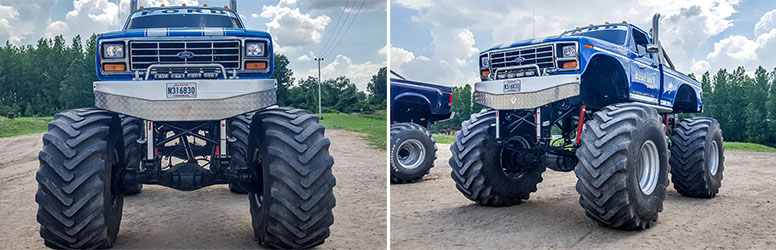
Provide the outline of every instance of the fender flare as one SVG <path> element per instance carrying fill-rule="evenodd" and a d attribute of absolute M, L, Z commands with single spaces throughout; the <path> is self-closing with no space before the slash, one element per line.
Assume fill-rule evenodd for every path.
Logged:
<path fill-rule="evenodd" d="M 611 90 L 616 98 L 621 98 L 628 99 L 629 97 L 630 87 L 629 74 L 623 62 L 616 57 L 600 51 L 596 51 L 588 58 L 590 59 L 586 61 L 584 70 L 582 71 L 580 87 L 580 95 L 597 94 L 598 89 L 593 90 L 590 86 L 602 86 L 599 84 L 615 84 Z M 617 73 L 613 73 L 620 79 L 613 80 L 609 83 L 603 83 L 597 79 L 589 79 L 594 76 L 588 75 L 595 73 L 592 71 L 597 69 L 596 64 L 603 60 L 601 63 L 609 63 L 616 66 L 608 66 L 611 68 L 615 68 Z M 588 98 L 582 98 L 585 100 L 591 100 Z"/>

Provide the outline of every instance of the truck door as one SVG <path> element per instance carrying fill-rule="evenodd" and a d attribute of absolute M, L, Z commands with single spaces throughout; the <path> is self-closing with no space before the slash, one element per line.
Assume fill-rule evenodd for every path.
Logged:
<path fill-rule="evenodd" d="M 672 107 L 679 87 L 683 83 L 690 83 L 685 80 L 681 79 L 683 78 L 682 74 L 675 70 L 673 65 L 670 59 L 668 59 L 667 53 L 661 49 L 662 55 L 665 59 L 661 65 L 660 64 L 663 79 L 662 90 L 661 88 L 660 105 L 667 107 Z"/>
<path fill-rule="evenodd" d="M 661 88 L 661 76 L 659 67 L 655 55 L 646 52 L 646 48 L 649 43 L 648 36 L 643 32 L 636 29 L 632 29 L 629 45 L 630 50 L 629 57 L 631 58 L 630 67 L 631 82 L 630 95 L 631 100 L 652 104 L 658 104 Z"/>

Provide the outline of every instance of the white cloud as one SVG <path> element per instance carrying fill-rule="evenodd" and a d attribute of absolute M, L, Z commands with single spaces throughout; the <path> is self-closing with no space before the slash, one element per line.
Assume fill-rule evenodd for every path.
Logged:
<path fill-rule="evenodd" d="M 9 20 L 16 20 L 19 15 L 19 13 L 16 9 L 11 6 L 6 6 L 0 5 L 0 29 L 4 30 L 9 29 L 10 29 L 10 25 L 11 21 Z"/>
<path fill-rule="evenodd" d="M 16 45 L 19 42 L 20 38 L 17 33 L 12 31 L 13 24 L 18 23 L 19 11 L 12 6 L 0 5 L 0 38 L 4 44 L 5 40 L 9 40 Z"/>
<path fill-rule="evenodd" d="M 302 62 L 309 62 L 313 60 L 308 56 L 306 55 L 303 55 L 299 57 L 298 56 L 297 61 Z"/>
<path fill-rule="evenodd" d="M 396 69 L 401 68 L 402 65 L 411 61 L 415 59 L 414 53 L 401 48 L 395 47 L 390 47 L 391 59 L 391 67 Z M 384 55 L 386 54 L 388 46 L 386 46 L 377 53 Z"/>
<path fill-rule="evenodd" d="M 754 52 L 757 48 L 757 42 L 750 40 L 744 36 L 734 35 L 718 41 L 714 45 L 714 51 L 706 57 L 713 62 L 721 58 L 727 59 L 732 59 L 740 64 L 742 64 L 751 61 L 757 60 L 757 54 Z"/>
<path fill-rule="evenodd" d="M 279 46 L 285 46 L 292 47 L 319 44 L 327 25 L 331 22 L 331 18 L 325 15 L 313 17 L 308 13 L 302 13 L 294 0 L 281 0 L 277 5 L 271 6 L 264 6 L 260 15 L 262 17 L 271 19 L 270 23 L 266 23 L 269 32 L 273 35 L 274 39 Z"/>
<path fill-rule="evenodd" d="M 354 64 L 350 57 L 342 55 L 337 55 L 333 62 L 321 67 L 321 74 L 323 79 L 332 79 L 341 76 L 346 76 L 356 85 L 358 89 L 364 91 L 372 76 L 377 73 L 380 68 L 385 66 L 385 62 L 375 63 L 370 61 L 360 64 Z M 317 77 L 318 73 L 317 68 L 311 69 L 305 74 L 301 74 L 305 77 L 310 76 Z"/>
<path fill-rule="evenodd" d="M 714 44 L 714 50 L 706 56 L 707 66 L 703 71 L 700 66 L 696 69 L 695 64 L 692 72 L 701 73 L 707 70 L 714 71 L 722 68 L 729 69 L 733 69 L 739 66 L 743 66 L 750 71 L 761 65 L 768 69 L 776 66 L 776 58 L 768 55 L 776 54 L 776 9 L 765 13 L 754 26 L 755 39 L 750 39 L 747 37 L 739 35 L 732 35 L 722 39 Z"/>
<path fill-rule="evenodd" d="M 418 10 L 431 7 L 432 5 L 431 1 L 421 0 L 394 0 L 392 2 L 401 6 L 409 9 Z"/>
<path fill-rule="evenodd" d="M 61 21 L 57 21 L 53 22 L 50 22 L 45 31 L 45 36 L 47 37 L 51 37 L 62 34 L 68 34 L 69 32 L 69 27 L 65 22 Z"/>
<path fill-rule="evenodd" d="M 765 13 L 755 25 L 754 32 L 755 32 L 755 36 L 759 36 L 763 34 L 768 32 L 775 27 L 776 27 L 776 10 L 772 10 L 770 11 Z"/>
<path fill-rule="evenodd" d="M 708 61 L 704 60 L 700 60 L 700 61 L 694 61 L 691 67 L 691 71 L 697 73 L 705 72 L 710 70 L 710 65 Z"/>
<path fill-rule="evenodd" d="M 395 47 L 391 48 L 391 69 L 410 78 L 417 76 L 423 76 L 422 80 L 444 84 L 452 84 L 459 85 L 473 82 L 477 80 L 476 74 L 469 74 L 470 69 L 476 68 L 476 60 L 473 59 L 479 50 L 475 47 L 475 39 L 473 34 L 469 29 L 449 28 L 443 28 L 441 27 L 431 30 L 432 40 L 432 46 L 434 54 L 431 58 L 422 56 L 416 57 L 413 52 L 408 51 L 402 48 Z"/>

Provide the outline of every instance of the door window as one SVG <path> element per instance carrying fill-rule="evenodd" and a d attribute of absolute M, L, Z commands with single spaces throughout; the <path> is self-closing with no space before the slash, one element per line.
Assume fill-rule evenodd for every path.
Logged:
<path fill-rule="evenodd" d="M 631 48 L 632 51 L 640 56 L 647 58 L 652 58 L 652 54 L 648 53 L 646 49 L 648 44 L 648 40 L 646 34 L 640 31 L 634 29 L 632 33 L 632 37 Z"/>

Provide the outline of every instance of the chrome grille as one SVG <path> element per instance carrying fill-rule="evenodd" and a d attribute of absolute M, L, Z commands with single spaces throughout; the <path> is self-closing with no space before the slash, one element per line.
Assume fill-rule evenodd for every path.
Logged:
<path fill-rule="evenodd" d="M 555 63 L 554 44 L 525 47 L 520 47 L 496 51 L 489 53 L 491 69 L 496 79 L 501 79 L 528 76 L 534 76 L 541 75 L 543 71 L 557 68 Z M 537 73 L 537 67 L 527 67 L 532 65 L 537 65 L 539 70 Z M 518 58 L 523 58 L 523 62 L 518 62 Z"/>
<path fill-rule="evenodd" d="M 153 64 L 220 64 L 229 69 L 236 69 L 240 67 L 240 41 L 236 40 L 230 40 L 226 41 L 130 41 L 130 60 L 131 70 L 144 70 Z M 190 58 L 182 58 L 178 57 L 178 53 L 185 51 L 191 52 L 195 55 Z"/>

